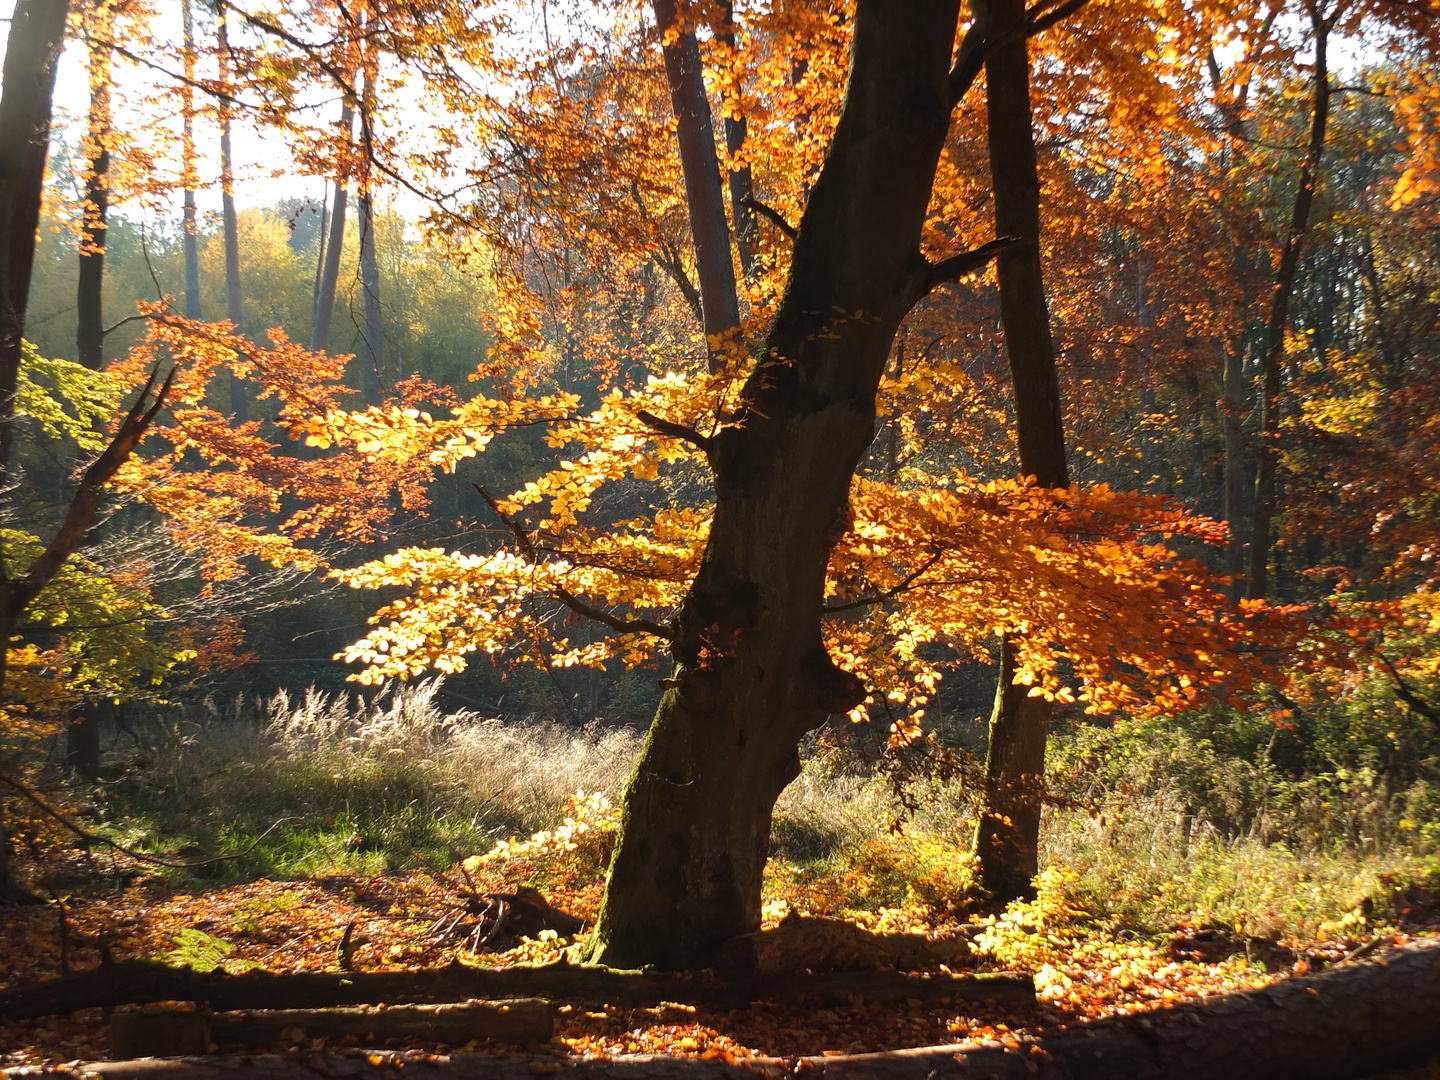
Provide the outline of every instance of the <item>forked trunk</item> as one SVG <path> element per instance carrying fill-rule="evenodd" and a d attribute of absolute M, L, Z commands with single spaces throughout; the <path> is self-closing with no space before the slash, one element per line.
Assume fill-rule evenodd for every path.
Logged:
<path fill-rule="evenodd" d="M 798 741 L 831 713 L 847 711 L 866 696 L 861 680 L 835 667 L 822 643 L 821 612 L 829 554 L 848 523 L 848 493 L 854 469 L 874 436 L 876 391 L 897 327 L 924 287 L 927 266 L 919 252 L 921 228 L 949 118 L 948 74 L 959 0 L 858 0 L 847 97 L 821 177 L 813 190 L 795 245 L 788 289 L 767 340 L 766 359 L 749 377 L 738 422 L 720 431 L 711 451 L 717 506 L 702 566 L 674 620 L 676 668 L 624 797 L 622 826 L 590 959 L 617 966 L 703 967 L 729 937 L 756 930 L 774 800 L 799 770 Z"/>
<path fill-rule="evenodd" d="M 1311 122 L 1309 140 L 1292 209 L 1292 213 L 1274 284 L 1266 332 L 1260 445 L 1248 570 L 1247 593 L 1250 599 L 1264 599 L 1267 592 L 1272 523 L 1277 507 L 1276 483 L 1279 457 L 1281 406 L 1281 373 L 1290 306 L 1311 210 L 1324 147 L 1331 92 L 1327 62 L 1328 34 L 1340 8 L 1328 20 L 1312 8 L 1311 19 L 1315 43 Z"/>
<path fill-rule="evenodd" d="M 336 178 L 332 213 L 330 218 L 328 243 L 324 249 L 324 262 L 317 293 L 309 350 L 316 352 L 327 351 L 343 247 L 348 194 L 343 175 Z M 353 128 L 353 108 L 347 101 L 342 107 L 339 124 L 343 137 L 348 144 Z"/>
<path fill-rule="evenodd" d="M 1040 211 L 1038 169 L 1032 130 L 1027 47 L 1023 39 L 999 47 L 986 62 L 989 155 L 995 204 L 996 235 L 1016 237 L 1024 242 L 1002 252 L 997 261 L 1002 321 L 1011 373 L 1021 471 L 1046 489 L 1069 486 L 1058 381 L 1040 258 Z M 1014 643 L 1002 640 L 1000 672 L 990 725 L 984 798 L 975 838 L 981 885 L 994 907 L 1033 894 L 1032 879 L 1037 871 L 1040 806 L 1046 740 L 1052 709 L 1046 699 L 1029 697 L 1029 685 L 1015 685 Z M 1024 21 L 1024 5 L 1018 0 L 976 0 L 976 18 L 989 34 L 1002 34 Z"/>

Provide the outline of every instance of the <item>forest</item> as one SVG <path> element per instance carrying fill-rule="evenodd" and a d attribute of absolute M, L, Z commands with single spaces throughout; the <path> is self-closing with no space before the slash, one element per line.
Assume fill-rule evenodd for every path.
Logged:
<path fill-rule="evenodd" d="M 741 1078 L 1435 1078 L 1440 1058 L 1440 1 L 1385 0 L 13 0 L 0 110 L 0 1080 L 206 1080 L 242 1068 L 252 1077 Z"/>

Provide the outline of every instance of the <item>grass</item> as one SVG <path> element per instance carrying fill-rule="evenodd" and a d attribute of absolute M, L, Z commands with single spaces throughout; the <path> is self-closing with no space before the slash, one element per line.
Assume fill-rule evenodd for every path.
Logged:
<path fill-rule="evenodd" d="M 95 790 L 101 828 L 120 842 L 162 853 L 246 854 L 208 869 L 209 882 L 447 869 L 508 839 L 555 827 L 577 790 L 617 797 L 641 746 L 641 732 L 629 727 L 574 727 L 541 720 L 507 724 L 438 708 L 434 682 L 362 696 L 317 693 L 207 709 L 179 719 L 152 718 L 116 747 L 118 780 Z M 1230 834 L 1191 811 L 1153 763 L 1142 777 L 1133 770 L 1098 784 L 1091 775 L 1083 804 L 1046 812 L 1041 861 L 1072 903 L 1122 932 L 1148 938 L 1185 924 L 1218 926 L 1246 936 L 1307 940 L 1358 933 L 1364 919 L 1384 912 L 1397 885 L 1440 877 L 1436 856 L 1426 844 L 1367 840 L 1364 844 L 1280 842 L 1276 835 L 1305 835 L 1305 829 L 1256 828 Z M 885 929 L 942 917 L 971 886 L 972 803 L 957 781 L 929 781 L 918 809 L 897 829 L 898 808 L 884 778 L 863 762 L 810 747 L 803 770 L 776 807 L 765 902 L 771 916 L 788 909 L 843 916 Z M 1216 788 L 1237 787 L 1219 775 Z"/>

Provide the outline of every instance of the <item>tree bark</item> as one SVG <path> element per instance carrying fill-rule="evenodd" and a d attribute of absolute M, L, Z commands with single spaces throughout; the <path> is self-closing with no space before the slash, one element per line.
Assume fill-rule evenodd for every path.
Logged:
<path fill-rule="evenodd" d="M 234 198 L 234 179 L 231 132 L 233 111 L 227 99 L 220 101 L 220 128 L 222 206 L 227 318 L 238 335 L 244 333 L 244 310 L 239 258 L 238 219 Z M 225 0 L 217 0 L 217 39 L 220 79 L 223 86 L 229 89 L 229 66 L 228 21 Z M 229 383 L 232 414 L 237 425 L 248 422 L 248 398 L 245 380 L 232 370 Z"/>
<path fill-rule="evenodd" d="M 364 397 L 367 405 L 378 406 L 383 399 L 383 328 L 379 292 L 380 286 L 374 227 L 372 198 L 368 191 L 360 195 L 358 202 L 359 252 L 360 272 L 363 295 L 365 358 L 363 376 Z"/>
<path fill-rule="evenodd" d="M 12 16 L 0 95 L 0 494 L 10 489 L 8 458 L 13 436 L 15 402 L 48 147 L 56 67 L 63 40 L 69 0 L 17 0 Z M 17 588 L 3 551 L 0 547 L 0 693 L 4 692 L 7 653 L 2 643 L 10 641 L 15 618 L 12 601 Z M 36 898 L 16 881 L 10 863 L 10 847 L 0 803 L 0 900 L 32 901 Z"/>
<path fill-rule="evenodd" d="M 187 81 L 182 87 L 182 112 L 183 251 L 184 255 L 186 317 L 193 320 L 202 319 L 198 257 L 198 231 L 196 189 L 198 185 L 197 158 L 194 137 L 194 81 L 197 75 L 191 0 L 181 0 L 184 72 Z"/>
<path fill-rule="evenodd" d="M 1281 377 L 1289 309 L 1309 220 L 1325 142 L 1331 90 L 1327 63 L 1328 34 L 1339 11 L 1327 19 L 1312 5 L 1310 13 L 1315 49 L 1310 134 L 1273 290 L 1266 330 L 1261 432 L 1246 594 L 1253 599 L 1264 599 L 1267 593 L 1272 524 L 1276 506 L 1276 476 L 1279 460 Z"/>
<path fill-rule="evenodd" d="M 87 28 L 89 73 L 91 93 L 86 143 L 86 196 L 81 226 L 77 291 L 77 361 L 88 368 L 98 371 L 103 365 L 103 283 L 107 230 L 110 154 L 108 146 L 111 124 L 111 56 L 109 48 L 93 39 L 108 39 L 111 35 L 108 0 L 97 0 L 91 10 Z"/>
<path fill-rule="evenodd" d="M 1223 345 L 1224 469 L 1223 508 L 1230 535 L 1225 556 L 1225 570 L 1231 581 L 1227 591 L 1232 603 L 1237 602 L 1245 589 L 1245 544 L 1243 539 L 1245 516 L 1245 459 L 1243 437 L 1243 402 L 1245 397 L 1242 343 Z"/>
<path fill-rule="evenodd" d="M 753 206 L 754 191 L 752 169 L 747 163 L 728 171 L 728 184 L 736 244 L 744 278 L 749 282 L 757 277 L 760 269 L 758 259 L 759 229 L 757 216 Z M 738 101 L 734 110 L 738 115 L 728 115 L 723 119 L 727 151 L 733 161 L 742 150 L 748 135 L 748 124 Z M 736 43 L 733 4 L 728 0 L 721 0 L 721 24 L 717 29 L 717 39 L 733 53 Z"/>
<path fill-rule="evenodd" d="M 343 174 L 336 177 L 333 210 L 331 214 L 329 239 L 325 248 L 323 268 L 319 284 L 309 348 L 313 352 L 327 351 L 336 293 L 343 244 L 348 194 Z M 338 124 L 348 145 L 353 127 L 353 109 L 348 100 L 343 106 Z"/>
<path fill-rule="evenodd" d="M 406 1071 L 440 1080 L 532 1080 L 537 1073 L 552 1072 L 574 1080 L 631 1080 L 636 1076 L 701 1080 L 777 1080 L 797 1076 L 833 1080 L 1153 1080 L 1360 1080 L 1440 1054 L 1440 943 L 1431 938 L 1384 955 L 1381 963 L 1356 964 L 1250 991 L 1069 1028 L 1036 1040 L 955 1044 L 858 1055 L 793 1059 L 753 1058 L 733 1063 L 698 1057 L 627 1055 L 609 1059 L 500 1058 L 482 1054 L 459 1054 L 407 1065 Z M 75 1067 L 34 1066 L 9 1070 L 12 1080 L 214 1080 L 228 1073 L 257 1080 L 312 1080 L 318 1067 L 332 1077 L 374 1077 L 375 1067 L 358 1055 L 315 1058 L 275 1055 L 90 1063 Z"/>
<path fill-rule="evenodd" d="M 695 253 L 704 329 L 708 339 L 725 334 L 739 325 L 738 298 L 710 106 L 705 89 L 698 43 L 693 29 L 681 29 L 668 44 L 663 38 L 677 29 L 677 0 L 653 0 L 653 10 L 662 38 L 662 51 L 674 117 Z M 711 347 L 711 371 L 717 370 L 723 358 Z"/>
<path fill-rule="evenodd" d="M 1021 239 L 997 258 L 1002 323 L 1010 366 L 1021 472 L 1046 489 L 1069 486 L 1060 397 L 1040 255 L 1040 207 L 1038 169 L 1032 129 L 1027 46 L 1023 38 L 997 48 L 986 61 L 988 138 L 997 236 Z M 1001 906 L 1017 897 L 1033 897 L 1032 879 L 1037 871 L 1041 784 L 1051 704 L 1040 697 L 1028 697 L 1030 686 L 1013 684 L 1016 667 L 1013 641 L 1001 642 L 1000 672 L 990 725 L 984 797 L 975 837 L 981 884 L 993 905 Z M 1006 34 L 1026 18 L 1021 0 L 977 0 L 974 11 L 987 36 Z"/>
<path fill-rule="evenodd" d="M 767 338 L 764 362 L 748 378 L 737 423 L 720 430 L 710 452 L 716 495 L 714 519 L 701 568 L 673 619 L 675 670 L 624 796 L 621 837 L 612 861 L 590 957 L 613 966 L 704 967 L 727 939 L 759 929 L 761 884 L 774 801 L 799 771 L 798 740 L 832 713 L 848 711 L 867 696 L 860 679 L 835 667 L 822 642 L 821 613 L 829 552 L 847 527 L 850 478 L 873 438 L 878 383 L 900 320 L 926 289 L 928 266 L 919 252 L 919 239 L 936 166 L 949 124 L 948 67 L 958 14 L 958 0 L 861 0 L 857 6 L 847 97 L 826 161 L 796 238 L 788 288 Z"/>

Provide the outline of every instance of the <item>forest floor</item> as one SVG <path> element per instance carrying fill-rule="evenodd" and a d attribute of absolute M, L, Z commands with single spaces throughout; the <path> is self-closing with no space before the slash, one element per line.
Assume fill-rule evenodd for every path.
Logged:
<path fill-rule="evenodd" d="M 848 1007 L 824 1009 L 756 1002 L 744 1009 L 718 1010 L 676 1002 L 642 1009 L 595 1002 L 560 1005 L 555 1039 L 546 1048 L 490 1046 L 491 1052 L 596 1056 L 656 1052 L 736 1059 L 867 1052 L 949 1043 L 1003 1043 L 1038 1037 L 1076 1021 L 1172 1005 L 1184 1000 L 1265 984 L 1341 960 L 1363 941 L 1348 936 L 1304 943 L 1243 939 L 1209 928 L 1180 929 L 1163 941 L 1127 940 L 1092 924 L 1052 895 L 1041 894 L 1050 911 L 1013 907 L 1012 918 L 980 927 L 975 963 L 955 970 L 1002 970 L 1039 961 L 1037 1006 L 1016 1008 L 978 1001 L 962 1007 L 852 1002 Z M 0 909 L 0 944 L 6 987 L 98 965 L 102 942 L 116 959 L 159 959 L 238 971 L 259 967 L 272 971 L 336 970 L 339 942 L 352 924 L 356 970 L 412 969 L 445 963 L 466 948 L 473 920 L 461 919 L 472 887 L 462 876 L 426 873 L 224 885 L 183 891 L 159 878 L 136 875 L 133 869 L 108 891 L 75 891 L 64 906 L 63 942 L 60 904 Z M 0 1068 L 109 1058 L 109 1032 L 99 1009 L 31 1022 L 0 1022 Z M 540 940 L 523 939 L 508 950 L 478 953 L 477 962 L 498 967 L 553 960 L 565 942 L 544 931 Z M 598 879 L 576 888 L 549 890 L 553 905 L 591 920 L 601 898 Z M 928 934 L 941 938 L 977 928 L 930 912 Z M 1405 925 L 1378 925 L 1374 933 L 1398 944 L 1426 930 L 1409 919 Z M 68 856 L 76 884 L 90 877 L 101 857 L 75 852 Z M 322 1043 L 286 1041 L 270 1049 L 327 1049 Z M 461 1048 L 426 1046 L 432 1053 Z"/>
<path fill-rule="evenodd" d="M 104 948 L 117 960 L 148 959 L 204 970 L 337 971 L 347 928 L 357 971 L 413 969 L 462 960 L 497 967 L 557 960 L 570 942 L 547 930 L 530 939 L 485 940 L 474 898 L 533 885 L 557 908 L 593 922 L 619 815 L 612 801 L 639 751 L 640 733 L 630 728 L 485 721 L 440 711 L 424 686 L 369 703 L 309 694 L 302 703 L 277 697 L 261 716 L 192 714 L 115 733 L 99 781 L 85 786 L 41 760 L 26 776 L 94 842 L 12 798 L 7 807 L 21 870 L 47 904 L 0 908 L 0 989 L 95 967 Z M 973 815 L 962 784 L 920 776 L 899 802 L 892 781 L 861 756 L 817 742 L 776 810 L 764 896 L 766 927 L 790 913 L 844 919 L 870 930 L 968 938 L 971 958 L 956 971 L 1028 971 L 1036 980 L 1037 1004 L 1019 1010 L 981 1001 L 958 1006 L 864 1002 L 826 1010 L 759 1002 L 731 1011 L 671 1002 L 647 1009 L 580 1001 L 561 1004 L 551 1053 L 583 1056 L 659 1052 L 731 1058 L 859 1053 L 940 1044 L 1023 1040 L 1077 1021 L 1151 1009 L 1273 982 L 1335 963 L 1368 942 L 1386 945 L 1440 930 L 1440 866 L 1433 842 L 1324 836 L 1343 804 L 1228 831 L 1188 809 L 1171 769 L 1193 758 L 1193 747 L 1140 744 L 1141 764 L 1047 812 L 1037 899 L 984 919 L 966 914 Z M 107 1058 L 110 1038 L 99 1009 L 62 1017 L 0 1024 L 0 1068 Z M 1206 769 L 1211 786 L 1245 792 L 1248 774 L 1224 762 Z"/>

